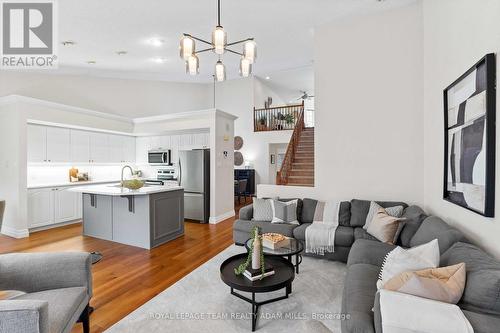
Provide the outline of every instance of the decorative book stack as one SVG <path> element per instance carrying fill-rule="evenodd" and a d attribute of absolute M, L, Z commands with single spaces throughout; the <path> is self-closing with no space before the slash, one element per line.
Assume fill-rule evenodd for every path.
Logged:
<path fill-rule="evenodd" d="M 245 277 L 251 281 L 255 281 L 265 277 L 273 275 L 275 272 L 272 266 L 266 263 L 264 266 L 264 274 L 262 274 L 262 270 L 261 268 L 257 269 L 252 269 L 251 267 L 247 267 L 243 274 Z"/>
<path fill-rule="evenodd" d="M 275 250 L 276 249 L 289 246 L 290 244 L 290 238 L 287 237 L 283 235 L 276 233 L 266 233 L 262 235 L 262 243 L 264 247 Z"/>

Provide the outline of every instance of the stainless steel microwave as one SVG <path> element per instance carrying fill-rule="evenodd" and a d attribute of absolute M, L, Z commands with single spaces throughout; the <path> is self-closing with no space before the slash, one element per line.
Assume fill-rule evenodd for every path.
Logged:
<path fill-rule="evenodd" d="M 149 164 L 158 165 L 172 165 L 171 158 L 171 150 L 170 150 L 164 149 L 166 150 L 152 150 L 148 151 L 148 162 Z"/>

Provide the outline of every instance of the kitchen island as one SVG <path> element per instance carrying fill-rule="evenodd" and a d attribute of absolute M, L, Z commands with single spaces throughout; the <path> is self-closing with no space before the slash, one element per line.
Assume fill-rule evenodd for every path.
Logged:
<path fill-rule="evenodd" d="M 114 184 L 96 185 L 71 188 L 70 191 L 82 192 L 83 210 L 83 234 L 89 236 L 148 249 L 153 248 L 183 235 L 184 231 L 184 188 L 174 185 L 147 185 L 137 190 L 131 190 L 121 187 L 119 183 Z"/>

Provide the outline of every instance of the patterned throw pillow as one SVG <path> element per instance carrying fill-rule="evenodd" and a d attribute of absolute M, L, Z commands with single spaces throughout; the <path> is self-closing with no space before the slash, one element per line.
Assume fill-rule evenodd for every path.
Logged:
<path fill-rule="evenodd" d="M 293 200 L 284 202 L 277 200 L 270 200 L 272 211 L 272 218 L 271 223 L 283 223 L 294 224 L 298 225 L 299 223 L 297 219 L 297 208 L 298 200 Z"/>
<path fill-rule="evenodd" d="M 369 226 L 367 232 L 376 238 L 380 241 L 385 243 L 394 244 L 397 239 L 397 231 L 399 230 L 399 226 L 401 222 L 401 218 L 394 217 L 388 214 L 385 209 L 379 208 L 378 212 L 373 218 L 372 222 Z"/>
<path fill-rule="evenodd" d="M 368 230 L 368 228 L 372 221 L 374 217 L 380 209 L 385 209 L 388 215 L 395 217 L 399 217 L 398 218 L 402 216 L 404 210 L 404 206 L 397 206 L 384 208 L 377 203 L 373 201 L 371 201 L 370 206 L 370 208 L 366 218 L 366 221 L 363 227 L 364 230 Z"/>
<path fill-rule="evenodd" d="M 404 249 L 400 247 L 397 247 L 386 255 L 379 275 L 379 279 L 376 286 L 380 289 L 385 283 L 395 276 L 403 272 L 408 271 L 420 270 L 430 268 L 435 268 L 439 266 L 440 260 L 440 253 L 437 239 L 434 240 L 416 247 L 408 249 Z"/>
<path fill-rule="evenodd" d="M 466 278 L 466 267 L 464 262 L 451 266 L 413 271 L 404 272 L 394 277 L 384 284 L 383 289 L 404 293 L 435 300 L 452 304 L 457 304 L 461 298 L 465 288 Z"/>
<path fill-rule="evenodd" d="M 253 216 L 252 220 L 255 221 L 260 221 L 271 222 L 273 219 L 273 213 L 271 204 L 272 200 L 273 199 L 264 199 L 254 198 L 253 201 Z"/>

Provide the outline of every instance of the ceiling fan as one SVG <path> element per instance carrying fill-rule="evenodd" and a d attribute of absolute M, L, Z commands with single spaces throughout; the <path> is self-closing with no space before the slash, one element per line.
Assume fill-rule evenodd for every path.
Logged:
<path fill-rule="evenodd" d="M 315 97 L 313 96 L 315 95 L 310 95 L 305 91 L 301 91 L 301 96 L 300 96 L 294 100 L 297 101 L 302 100 L 306 101 L 304 100 L 309 100 Z"/>

